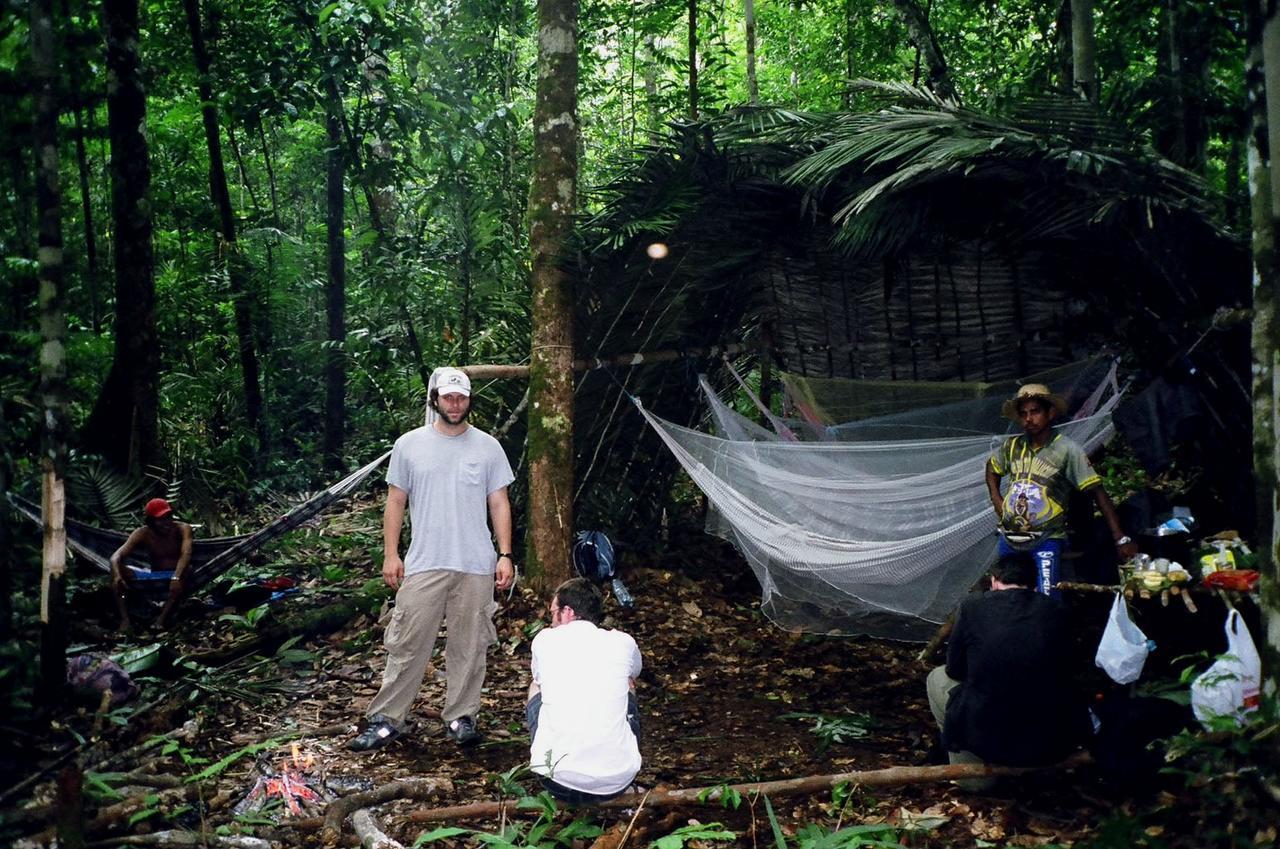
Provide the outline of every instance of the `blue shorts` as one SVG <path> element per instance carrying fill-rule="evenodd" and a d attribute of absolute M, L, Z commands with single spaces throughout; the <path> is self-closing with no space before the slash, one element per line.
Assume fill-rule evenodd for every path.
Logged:
<path fill-rule="evenodd" d="M 1037 541 L 1029 551 L 1035 560 L 1037 575 L 1036 592 L 1061 600 L 1061 592 L 1054 588 L 1060 579 L 1060 566 L 1061 554 L 1065 541 L 1060 538 L 1046 538 Z M 998 538 L 998 556 L 1004 556 L 1017 553 L 1028 553 L 1028 548 L 1016 548 L 1009 544 L 1002 534 Z"/>

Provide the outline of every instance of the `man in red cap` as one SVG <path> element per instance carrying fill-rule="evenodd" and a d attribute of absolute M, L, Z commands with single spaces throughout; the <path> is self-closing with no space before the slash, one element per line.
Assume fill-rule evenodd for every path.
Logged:
<path fill-rule="evenodd" d="M 144 525 L 136 529 L 110 557 L 113 593 L 116 599 L 122 630 L 131 630 L 126 597 L 133 583 L 132 573 L 123 561 L 140 546 L 147 554 L 153 572 L 172 572 L 167 600 L 156 624 L 161 630 L 167 627 L 169 618 L 183 596 L 189 573 L 193 536 L 190 524 L 175 520 L 170 504 L 164 498 L 152 498 L 144 507 Z"/>

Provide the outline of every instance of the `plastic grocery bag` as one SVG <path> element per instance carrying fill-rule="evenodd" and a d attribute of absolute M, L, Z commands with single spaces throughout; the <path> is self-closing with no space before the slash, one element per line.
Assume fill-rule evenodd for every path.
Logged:
<path fill-rule="evenodd" d="M 1206 671 L 1193 680 L 1191 687 L 1191 702 L 1195 717 L 1207 726 L 1213 717 L 1231 716 L 1243 724 L 1245 714 L 1257 709 L 1260 697 L 1261 665 L 1259 654 L 1246 626 L 1237 610 L 1231 609 L 1224 625 L 1228 643 L 1227 652 L 1219 657 Z"/>
<path fill-rule="evenodd" d="M 1153 645 L 1129 617 L 1127 606 L 1121 594 L 1116 592 L 1108 621 L 1095 656 L 1095 664 L 1105 671 L 1117 684 L 1128 684 L 1137 680 L 1140 676 L 1148 654 Z"/>

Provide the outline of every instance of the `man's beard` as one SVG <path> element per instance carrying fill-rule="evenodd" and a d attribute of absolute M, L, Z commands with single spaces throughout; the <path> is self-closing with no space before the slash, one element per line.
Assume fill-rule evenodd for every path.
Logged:
<path fill-rule="evenodd" d="M 447 412 L 437 407 L 436 412 L 444 422 L 450 426 L 457 426 L 468 418 L 470 411 L 470 405 L 462 413 L 452 416 Z"/>

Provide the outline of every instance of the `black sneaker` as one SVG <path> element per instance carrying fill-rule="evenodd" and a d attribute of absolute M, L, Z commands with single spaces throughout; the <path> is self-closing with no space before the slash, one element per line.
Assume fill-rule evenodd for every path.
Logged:
<path fill-rule="evenodd" d="M 379 749 L 397 738 L 401 732 L 387 720 L 380 716 L 374 716 L 364 732 L 348 743 L 347 748 L 353 751 L 367 751 Z"/>
<path fill-rule="evenodd" d="M 466 746 L 473 745 L 480 740 L 480 735 L 476 729 L 474 719 L 469 716 L 462 716 L 450 722 L 446 727 L 446 735 L 453 740 L 460 746 Z"/>

